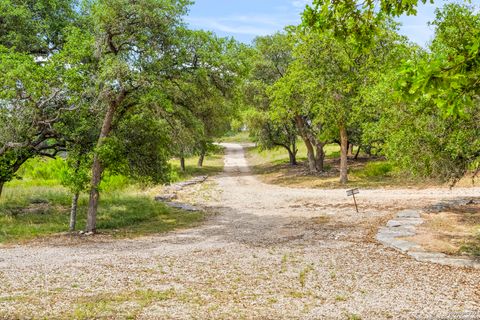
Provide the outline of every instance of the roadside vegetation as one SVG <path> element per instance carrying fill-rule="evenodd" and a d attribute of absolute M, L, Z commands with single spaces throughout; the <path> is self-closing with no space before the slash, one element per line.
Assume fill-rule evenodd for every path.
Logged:
<path fill-rule="evenodd" d="M 36 158 L 28 161 L 21 169 L 22 179 L 12 181 L 6 184 L 3 196 L 0 200 L 0 243 L 7 243 L 37 239 L 41 237 L 60 234 L 76 237 L 77 235 L 65 233 L 69 226 L 71 198 L 69 190 L 61 185 L 62 173 L 66 164 L 63 159 L 40 159 Z M 102 182 L 101 189 L 104 194 L 100 207 L 97 221 L 99 234 L 114 237 L 132 237 L 165 232 L 179 228 L 190 227 L 202 221 L 205 214 L 199 212 L 189 213 L 176 209 L 171 208 L 153 200 L 148 191 L 149 187 L 133 183 L 129 178 L 121 175 L 113 175 L 107 173 Z M 78 199 L 77 220 L 77 228 L 82 231 L 85 227 L 88 198 L 85 194 Z M 186 167 L 191 169 L 190 175 L 211 173 L 221 167 L 214 166 L 218 161 L 214 156 L 211 167 L 207 167 L 203 170 L 193 170 L 193 165 Z M 210 163 L 208 156 L 206 163 Z M 193 157 L 189 162 L 193 163 Z M 178 171 L 174 169 L 173 174 Z"/>
<path fill-rule="evenodd" d="M 172 159 L 170 163 L 172 167 L 171 177 L 171 181 L 174 182 L 186 180 L 198 176 L 212 176 L 222 172 L 224 164 L 224 149 L 216 145 L 209 154 L 205 155 L 201 168 L 198 164 L 199 158 L 195 156 L 186 158 L 185 161 L 185 166 L 184 170 L 182 170 L 179 159 Z"/>
<path fill-rule="evenodd" d="M 348 187 L 373 188 L 379 187 L 386 188 L 397 188 L 401 187 L 412 188 L 423 188 L 435 186 L 450 187 L 450 183 L 434 178 L 421 178 L 410 175 L 404 171 L 393 162 L 387 160 L 383 157 L 368 156 L 362 152 L 355 160 L 355 155 L 348 156 L 349 172 L 350 179 L 346 185 L 339 182 L 338 177 L 340 161 L 340 146 L 332 144 L 324 146 L 325 158 L 323 171 L 318 173 L 309 173 L 308 166 L 307 151 L 303 144 L 298 143 L 297 165 L 293 166 L 289 164 L 289 155 L 280 149 L 263 150 L 257 147 L 246 147 L 247 157 L 254 173 L 262 180 L 267 183 L 293 187 L 316 188 L 344 188 Z M 478 185 L 478 180 L 473 180 L 468 176 L 455 183 L 460 187 L 470 187 Z"/>

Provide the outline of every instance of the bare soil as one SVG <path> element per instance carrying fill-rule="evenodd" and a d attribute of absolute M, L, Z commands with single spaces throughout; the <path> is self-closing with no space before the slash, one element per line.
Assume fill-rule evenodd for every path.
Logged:
<path fill-rule="evenodd" d="M 249 170 L 242 147 L 236 144 L 226 144 L 225 172 L 210 183 L 186 188 L 183 199 L 203 207 L 211 214 L 204 224 L 197 228 L 133 240 L 99 241 L 91 240 L 75 245 L 46 242 L 0 249 L 0 318 L 13 319 L 19 318 L 194 319 L 355 319 L 408 319 L 441 317 L 447 318 L 464 314 L 480 316 L 480 270 L 450 267 L 418 262 L 372 240 L 372 232 L 402 208 L 423 208 L 441 201 L 480 194 L 480 188 L 374 189 L 362 190 L 358 197 L 360 213 L 355 212 L 352 201 L 341 188 L 333 190 L 289 188 L 265 184 L 257 180 Z"/>

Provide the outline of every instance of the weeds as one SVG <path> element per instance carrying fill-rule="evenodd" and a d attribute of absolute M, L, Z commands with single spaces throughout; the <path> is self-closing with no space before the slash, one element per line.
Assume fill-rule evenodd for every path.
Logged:
<path fill-rule="evenodd" d="M 306 280 L 309 273 L 314 270 L 313 265 L 314 264 L 310 264 L 301 271 L 299 275 L 299 281 L 302 288 L 304 288 L 306 284 Z"/>

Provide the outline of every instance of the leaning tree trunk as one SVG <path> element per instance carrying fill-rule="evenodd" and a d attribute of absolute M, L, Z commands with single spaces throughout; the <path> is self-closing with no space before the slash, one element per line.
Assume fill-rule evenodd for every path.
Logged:
<path fill-rule="evenodd" d="M 307 149 L 307 157 L 308 161 L 309 169 L 311 173 L 315 173 L 317 171 L 316 168 L 315 154 L 313 146 L 310 140 L 306 131 L 304 119 L 300 116 L 296 116 L 295 121 L 301 137 Z"/>
<path fill-rule="evenodd" d="M 69 231 L 74 231 L 76 226 L 77 214 L 78 202 L 79 196 L 79 192 L 77 192 L 73 195 L 72 199 L 70 216 L 70 220 Z"/>
<path fill-rule="evenodd" d="M 180 157 L 180 163 L 181 171 L 184 172 L 186 171 L 185 163 L 185 159 L 184 157 Z"/>
<path fill-rule="evenodd" d="M 201 168 L 202 166 L 203 168 L 203 164 L 205 156 L 205 152 L 202 151 L 202 152 L 199 157 L 198 161 L 197 166 Z"/>
<path fill-rule="evenodd" d="M 357 160 L 361 149 L 361 145 L 360 147 L 359 145 L 356 153 L 354 157 L 354 160 Z"/>
<path fill-rule="evenodd" d="M 340 168 L 340 183 L 345 184 L 348 180 L 348 175 L 347 177 L 348 171 L 348 165 L 347 160 L 348 160 L 347 156 L 348 150 L 348 138 L 346 129 L 344 125 L 341 125 L 340 128 L 341 151 Z"/>
<path fill-rule="evenodd" d="M 99 193 L 99 185 L 101 181 L 102 174 L 104 169 L 100 159 L 98 153 L 95 153 L 93 162 L 92 167 L 92 172 L 91 187 L 88 210 L 87 217 L 87 221 L 86 232 L 96 232 L 96 216 L 98 207 Z M 106 114 L 103 122 L 99 139 L 97 143 L 97 148 L 103 145 L 105 138 L 107 138 L 111 131 L 112 127 L 113 118 L 115 113 L 117 104 L 111 104 Z"/>
<path fill-rule="evenodd" d="M 4 181 L 0 181 L 0 197 L 1 197 L 4 185 L 5 182 Z"/>

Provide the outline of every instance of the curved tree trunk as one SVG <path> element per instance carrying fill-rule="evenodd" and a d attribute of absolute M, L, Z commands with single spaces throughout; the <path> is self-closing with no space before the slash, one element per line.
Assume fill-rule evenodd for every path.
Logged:
<path fill-rule="evenodd" d="M 348 165 L 347 160 L 348 160 L 347 156 L 348 150 L 348 138 L 346 129 L 344 125 L 340 125 L 340 131 L 341 149 L 340 170 L 340 183 L 344 184 L 348 182 Z"/>
<path fill-rule="evenodd" d="M 101 181 L 102 174 L 104 169 L 97 153 L 95 153 L 93 162 L 92 167 L 92 173 L 91 186 L 88 210 L 87 215 L 87 221 L 86 232 L 91 232 L 95 233 L 96 229 L 96 217 L 98 205 L 99 196 L 99 192 L 98 188 Z M 107 111 L 102 126 L 101 132 L 97 143 L 97 147 L 102 146 L 105 138 L 109 136 L 112 126 L 113 119 L 115 112 L 116 108 L 116 104 L 112 104 Z"/>
<path fill-rule="evenodd" d="M 307 148 L 307 156 L 309 168 L 310 172 L 314 173 L 317 172 L 315 155 L 314 153 L 314 149 L 309 139 L 304 139 L 304 142 Z"/>
<path fill-rule="evenodd" d="M 78 202 L 79 196 L 79 192 L 77 192 L 73 195 L 72 200 L 70 216 L 70 220 L 69 231 L 74 231 L 76 226 L 77 214 Z"/>
<path fill-rule="evenodd" d="M 315 152 L 312 144 L 306 131 L 304 119 L 300 116 L 296 116 L 295 121 L 301 137 L 307 149 L 307 156 L 309 169 L 311 173 L 315 173 L 317 171 L 316 167 Z"/>

